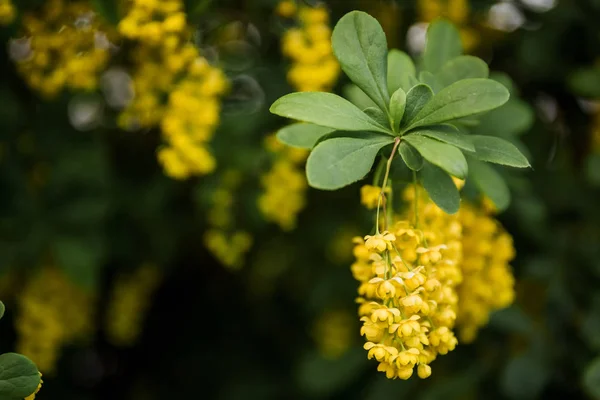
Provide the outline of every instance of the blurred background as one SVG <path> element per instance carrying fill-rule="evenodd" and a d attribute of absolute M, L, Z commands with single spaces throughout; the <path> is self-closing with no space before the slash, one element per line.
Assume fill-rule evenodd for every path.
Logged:
<path fill-rule="evenodd" d="M 503 399 L 600 398 L 600 102 L 600 0 L 394 0 L 277 2 L 269 0 L 0 0 L 1 50 L 0 113 L 0 295 L 8 310 L 0 325 L 0 352 L 18 351 L 33 359 L 45 377 L 38 399 L 162 399 L 185 398 L 230 399 Z M 299 90 L 346 92 L 348 80 L 340 72 L 329 46 L 329 31 L 344 13 L 356 9 L 367 11 L 382 23 L 390 46 L 416 56 L 423 50 L 427 23 L 441 16 L 458 25 L 466 51 L 484 59 L 512 90 L 511 106 L 486 118 L 485 129 L 527 148 L 534 169 L 524 172 L 503 171 L 512 192 L 511 207 L 497 217 L 514 240 L 516 258 L 512 261 L 516 298 L 513 306 L 494 312 L 476 340 L 435 361 L 431 378 L 394 381 L 385 379 L 363 350 L 355 301 L 357 285 L 351 274 L 352 237 L 370 232 L 373 215 L 360 207 L 359 185 L 336 192 L 308 190 L 303 169 L 306 152 L 280 146 L 271 134 L 288 122 L 269 114 L 268 107 L 280 95 Z M 318 50 L 298 49 L 297 36 L 309 32 Z"/>

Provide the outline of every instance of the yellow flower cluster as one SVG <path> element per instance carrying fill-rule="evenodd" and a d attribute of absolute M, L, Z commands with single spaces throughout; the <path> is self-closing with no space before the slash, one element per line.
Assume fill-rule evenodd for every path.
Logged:
<path fill-rule="evenodd" d="M 208 215 L 208 223 L 211 228 L 204 234 L 204 243 L 208 250 L 224 265 L 230 268 L 237 269 L 242 268 L 244 261 L 244 255 L 250 250 L 253 241 L 250 233 L 242 230 L 235 230 L 235 214 L 234 193 L 241 183 L 242 177 L 239 171 L 233 170 L 224 171 L 219 187 L 214 192 L 212 196 L 212 206 L 209 210 Z"/>
<path fill-rule="evenodd" d="M 331 359 L 337 359 L 343 355 L 349 349 L 353 342 L 354 336 L 353 330 L 354 318 L 351 314 L 345 311 L 336 310 L 325 312 L 319 316 L 315 322 L 312 332 L 319 352 L 324 358 Z"/>
<path fill-rule="evenodd" d="M 54 97 L 64 88 L 90 90 L 97 86 L 99 73 L 106 65 L 110 56 L 109 50 L 110 42 L 98 15 L 94 13 L 88 1 L 47 0 L 40 13 L 26 13 L 23 17 L 22 25 L 29 49 L 21 49 L 24 54 L 17 57 L 17 67 L 30 87 L 38 91 L 45 97 Z"/>
<path fill-rule="evenodd" d="M 282 145 L 273 134 L 265 138 L 265 148 L 273 155 L 274 161 L 271 170 L 262 177 L 261 182 L 264 192 L 258 197 L 258 208 L 266 220 L 277 223 L 282 229 L 288 231 L 294 229 L 296 225 L 298 213 L 304 208 L 306 193 L 308 187 L 305 175 L 303 171 L 303 167 L 309 151 Z"/>
<path fill-rule="evenodd" d="M 39 383 L 37 388 L 36 388 L 35 392 L 28 396 L 23 399 L 25 400 L 34 400 L 36 396 L 36 395 L 41 389 L 43 382 L 44 381 L 40 379 L 40 383 Z M 41 378 L 42 374 L 40 373 L 39 373 Z"/>
<path fill-rule="evenodd" d="M 28 281 L 23 291 L 18 297 L 19 309 L 15 325 L 18 336 L 16 348 L 18 352 L 24 354 L 37 364 L 38 368 L 46 374 L 54 374 L 61 348 L 72 341 L 88 337 L 93 331 L 93 315 L 95 296 L 85 291 L 68 280 L 58 269 L 50 267 L 43 267 L 38 274 Z"/>
<path fill-rule="evenodd" d="M 384 372 L 389 379 L 409 379 L 416 368 L 419 377 L 426 378 L 432 374 L 430 364 L 439 354 L 444 355 L 455 348 L 457 341 L 452 330 L 456 317 L 457 296 L 455 287 L 461 280 L 460 270 L 451 258 L 452 250 L 446 244 L 430 245 L 439 237 L 433 232 L 414 228 L 406 221 L 399 220 L 390 231 L 355 239 L 354 253 L 356 260 L 351 268 L 355 279 L 361 282 L 359 289 L 359 313 L 362 322 L 361 333 L 367 341 L 364 347 L 368 352 L 368 359 L 375 358 L 379 363 L 378 370 Z"/>
<path fill-rule="evenodd" d="M 15 8 L 11 0 L 0 0 L 0 25 L 7 25 L 13 22 L 16 14 Z"/>
<path fill-rule="evenodd" d="M 468 27 L 469 19 L 470 9 L 468 0 L 419 0 L 417 4 L 419 19 L 424 22 L 431 22 L 440 17 L 444 17 L 459 26 L 461 38 L 465 49 L 467 52 L 474 49 L 478 44 L 480 40 L 479 35 L 475 29 Z"/>
<path fill-rule="evenodd" d="M 150 306 L 150 299 L 162 280 L 161 272 L 154 265 L 143 265 L 131 273 L 118 276 L 112 288 L 106 318 L 106 332 L 108 340 L 115 346 L 126 347 L 134 345 L 140 335 L 145 316 Z"/>
<path fill-rule="evenodd" d="M 514 280 L 509 263 L 515 255 L 512 238 L 490 214 L 479 207 L 467 203 L 462 205 L 458 215 L 463 231 L 463 261 L 461 265 L 464 277 L 463 282 L 458 288 L 459 300 L 459 310 L 457 322 L 461 342 L 470 342 L 474 340 L 480 327 L 487 323 L 491 312 L 509 306 L 513 301 L 515 296 L 514 287 Z"/>
<path fill-rule="evenodd" d="M 220 100 L 229 87 L 223 71 L 209 65 L 206 59 L 200 55 L 196 47 L 190 42 L 191 30 L 187 23 L 182 0 L 132 0 L 126 17 L 118 25 L 119 32 L 125 37 L 139 42 L 134 53 L 135 70 L 133 76 L 134 99 L 120 117 L 121 125 L 149 127 L 160 125 L 166 145 L 158 150 L 158 159 L 168 176 L 177 179 L 185 179 L 195 175 L 205 175 L 211 173 L 216 167 L 215 159 L 207 147 L 219 121 Z"/>
<path fill-rule="evenodd" d="M 316 7 L 296 6 L 292 0 L 285 0 L 279 4 L 277 11 L 281 16 L 288 18 L 295 18 L 299 26 L 288 30 L 284 34 L 282 40 L 282 52 L 291 59 L 292 64 L 287 76 L 289 82 L 299 91 L 330 91 L 340 74 L 340 66 L 333 54 L 331 43 L 331 29 L 329 25 L 329 14 L 322 4 Z"/>

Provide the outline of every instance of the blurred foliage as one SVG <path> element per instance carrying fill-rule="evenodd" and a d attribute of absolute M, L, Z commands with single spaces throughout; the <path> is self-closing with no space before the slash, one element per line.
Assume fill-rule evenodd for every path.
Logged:
<path fill-rule="evenodd" d="M 599 340 L 600 318 L 600 116 L 597 60 L 600 55 L 600 2 L 593 0 L 437 1 L 324 1 L 333 23 L 349 10 L 362 9 L 377 17 L 386 31 L 390 46 L 416 54 L 423 48 L 425 6 L 444 2 L 436 11 L 459 25 L 472 39 L 472 53 L 486 60 L 504 83 L 510 78 L 515 96 L 505 106 L 485 116 L 485 133 L 502 136 L 528 147 L 534 170 L 525 173 L 500 170 L 511 189 L 512 204 L 499 218 L 514 240 L 517 256 L 513 263 L 517 292 L 516 304 L 495 314 L 473 344 L 460 344 L 455 351 L 437 361 L 434 374 L 428 380 L 388 381 L 377 372 L 360 347 L 358 319 L 350 319 L 346 332 L 331 332 L 319 322 L 355 314 L 356 285 L 350 273 L 352 236 L 369 231 L 371 215 L 359 207 L 359 188 L 355 186 L 334 193 L 305 190 L 306 206 L 298 216 L 296 229 L 285 232 L 263 217 L 257 202 L 263 191 L 261 180 L 272 168 L 274 156 L 264 145 L 266 137 L 285 124 L 267 111 L 274 99 L 295 89 L 285 80 L 290 64 L 280 49 L 282 35 L 298 22 L 276 15 L 277 0 L 186 0 L 188 38 L 201 56 L 226 74 L 230 89 L 221 100 L 220 121 L 208 146 L 217 163 L 213 174 L 179 181 L 166 177 L 155 153 L 165 140 L 159 126 L 123 130 L 118 123 L 134 73 L 135 44 L 113 33 L 125 13 L 119 0 L 95 0 L 87 3 L 106 27 L 110 55 L 98 73 L 98 85 L 90 90 L 68 85 L 49 98 L 31 87 L 18 64 L 24 57 L 26 15 L 55 0 L 1 0 L 0 5 L 3 44 L 0 91 L 0 206 L 0 297 L 8 307 L 0 328 L 0 352 L 14 351 L 24 335 L 17 322 L 25 317 L 23 305 L 35 281 L 52 265 L 69 286 L 61 295 L 80 290 L 93 299 L 91 328 L 82 340 L 62 340 L 54 375 L 46 377 L 38 399 L 162 399 L 199 396 L 215 399 L 380 399 L 409 397 L 421 399 L 491 399 L 600 398 Z M 231 195 L 232 231 L 248 232 L 253 240 L 238 271 L 223 266 L 202 241 L 213 216 L 215 194 L 231 169 L 241 175 Z M 119 285 L 150 264 L 160 270 L 158 284 L 125 307 L 141 310 L 126 331 L 139 332 L 129 347 L 114 339 L 111 302 Z M 81 305 L 71 294 L 52 303 L 43 298 L 35 304 L 60 307 L 42 315 L 61 315 L 62 320 Z M 329 345 L 318 340 L 322 330 L 338 338 Z M 348 81 L 341 76 L 333 91 L 340 93 Z M 50 344 L 45 337 L 37 345 Z"/>

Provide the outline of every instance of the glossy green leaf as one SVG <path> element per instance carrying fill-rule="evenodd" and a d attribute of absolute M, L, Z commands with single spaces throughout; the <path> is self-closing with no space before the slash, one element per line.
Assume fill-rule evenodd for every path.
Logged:
<path fill-rule="evenodd" d="M 458 31 L 454 25 L 447 21 L 443 20 L 439 20 L 430 24 L 427 33 L 427 40 L 423 55 L 423 61 L 425 69 L 430 72 L 435 73 L 446 63 L 452 59 L 462 54 L 462 45 L 460 35 Z"/>
<path fill-rule="evenodd" d="M 477 57 L 467 55 L 463 55 L 447 61 L 435 76 L 442 87 L 448 86 L 462 79 L 483 78 L 488 78 L 489 74 L 489 70 L 488 66 L 484 61 Z"/>
<path fill-rule="evenodd" d="M 504 104 L 509 98 L 509 93 L 507 89 L 499 83 L 489 79 L 466 79 L 457 82 L 443 89 L 433 97 L 429 103 L 415 116 L 413 121 L 405 130 L 417 127 L 436 124 L 492 110 Z"/>
<path fill-rule="evenodd" d="M 339 130 L 354 131 L 376 131 L 386 133 L 391 133 L 390 130 L 383 127 L 350 102 L 341 97 L 331 93 L 311 92 L 303 92 L 299 93 L 292 93 L 282 97 L 273 103 L 270 110 L 274 114 L 289 118 Z"/>
<path fill-rule="evenodd" d="M 401 88 L 406 92 L 410 90 L 416 77 L 416 68 L 410 56 L 403 52 L 395 49 L 391 49 L 388 54 L 388 89 L 390 94 L 392 94 Z"/>
<path fill-rule="evenodd" d="M 0 301 L 0 318 L 1 320 L 4 315 L 5 311 L 5 307 L 2 301 Z"/>
<path fill-rule="evenodd" d="M 40 382 L 40 375 L 36 366 L 33 362 L 26 357 L 22 355 L 14 353 L 5 353 L 0 356 L 0 399 L 13 400 L 22 399 L 34 393 Z"/>
<path fill-rule="evenodd" d="M 321 137 L 334 131 L 334 129 L 308 123 L 294 123 L 296 124 L 291 124 L 284 127 L 277 132 L 277 138 L 283 143 L 289 146 L 308 149 L 312 148 Z"/>
<path fill-rule="evenodd" d="M 450 125 L 433 125 L 411 131 L 408 135 L 412 135 L 414 134 L 426 136 L 454 146 L 466 151 L 475 152 L 475 147 L 471 141 L 470 136 L 460 133 L 457 128 Z"/>
<path fill-rule="evenodd" d="M 360 109 L 363 110 L 370 107 L 378 107 L 359 87 L 351 83 L 344 86 L 343 93 L 344 97 Z"/>
<path fill-rule="evenodd" d="M 364 91 L 382 110 L 387 110 L 389 102 L 389 96 L 387 84 L 387 40 L 384 32 L 378 21 L 367 13 L 357 11 L 353 11 L 342 17 L 334 28 L 332 36 L 332 46 L 334 54 L 339 61 L 342 69 L 354 83 Z"/>
<path fill-rule="evenodd" d="M 503 177 L 491 166 L 483 162 L 477 160 L 471 157 L 468 157 L 469 173 L 469 179 L 473 181 L 477 188 L 491 200 L 499 211 L 503 211 L 509 206 L 511 199 L 510 191 Z"/>
<path fill-rule="evenodd" d="M 425 163 L 419 174 L 422 184 L 425 189 L 434 203 L 444 211 L 449 214 L 454 214 L 459 210 L 460 204 L 460 194 L 455 184 L 450 176 L 441 169 L 429 163 Z"/>
<path fill-rule="evenodd" d="M 404 115 L 401 123 L 401 127 L 409 125 L 414 119 L 421 110 L 433 97 L 433 93 L 432 89 L 428 86 L 424 84 L 418 84 L 410 89 L 406 97 L 406 105 Z"/>
<path fill-rule="evenodd" d="M 432 90 L 435 93 L 442 89 L 443 87 L 434 74 L 428 71 L 421 71 L 419 75 L 419 81 L 424 84 L 428 85 Z"/>
<path fill-rule="evenodd" d="M 402 88 L 398 88 L 393 94 L 390 101 L 390 115 L 392 119 L 392 127 L 394 132 L 398 132 L 405 112 L 407 98 L 406 94 Z"/>
<path fill-rule="evenodd" d="M 530 129 L 534 121 L 535 116 L 532 107 L 524 101 L 516 98 L 511 98 L 507 103 L 498 108 L 479 117 L 479 124 L 472 129 L 470 133 L 505 137 L 510 136 L 519 135 Z"/>
<path fill-rule="evenodd" d="M 419 171 L 423 166 L 424 160 L 420 153 L 413 147 L 406 142 L 402 141 L 399 146 L 399 153 L 402 159 L 408 168 L 414 171 Z"/>
<path fill-rule="evenodd" d="M 394 137 L 373 133 L 364 132 L 353 137 L 344 137 L 328 139 L 318 144 L 311 153 L 307 161 L 306 173 L 309 184 L 314 188 L 326 190 L 333 190 L 341 188 L 362 179 L 371 169 L 376 156 L 380 149 L 394 142 Z"/>
<path fill-rule="evenodd" d="M 431 163 L 441 168 L 450 174 L 454 176 L 462 179 L 466 178 L 468 172 L 468 168 L 466 160 L 462 152 L 457 148 L 451 145 L 446 144 L 434 139 L 425 136 L 412 134 L 403 136 L 403 139 L 416 148 L 423 157 Z"/>
<path fill-rule="evenodd" d="M 382 110 L 377 107 L 369 107 L 363 110 L 363 112 L 371 118 L 382 126 L 387 127 L 388 127 L 390 123 L 387 116 L 386 115 Z"/>
<path fill-rule="evenodd" d="M 476 150 L 475 156 L 480 160 L 497 164 L 521 168 L 525 168 L 530 166 L 530 164 L 526 157 L 520 152 L 518 148 L 507 140 L 492 136 L 472 135 L 471 138 Z"/>

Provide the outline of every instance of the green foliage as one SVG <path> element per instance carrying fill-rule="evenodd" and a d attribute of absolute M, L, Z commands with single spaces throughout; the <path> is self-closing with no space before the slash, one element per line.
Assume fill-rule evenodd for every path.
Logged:
<path fill-rule="evenodd" d="M 423 158 L 419 152 L 405 141 L 402 141 L 399 146 L 398 150 L 400 155 L 401 155 L 402 159 L 408 168 L 414 171 L 419 171 L 423 166 L 423 162 L 424 162 Z"/>
<path fill-rule="evenodd" d="M 460 196 L 457 188 L 452 179 L 441 169 L 430 163 L 425 163 L 425 164 L 419 174 L 421 183 L 433 201 L 444 211 L 449 214 L 454 214 L 459 210 L 460 204 Z"/>
<path fill-rule="evenodd" d="M 475 155 L 479 160 L 497 164 L 521 168 L 525 168 L 530 166 L 529 162 L 516 147 L 511 143 L 503 139 L 490 136 L 474 135 L 470 137 L 475 147 L 476 151 Z"/>
<path fill-rule="evenodd" d="M 459 56 L 446 62 L 440 70 L 435 76 L 438 82 L 445 87 L 464 79 L 488 78 L 489 74 L 489 69 L 486 63 L 477 57 L 465 55 L 467 56 Z"/>
<path fill-rule="evenodd" d="M 2 301 L 0 301 L 0 318 L 1 320 L 4 315 L 5 311 L 5 307 Z"/>
<path fill-rule="evenodd" d="M 277 138 L 283 143 L 293 147 L 310 149 L 315 146 L 315 145 L 319 139 L 328 134 L 335 131 L 335 129 L 320 126 L 308 123 L 297 123 L 285 126 L 277 132 Z"/>
<path fill-rule="evenodd" d="M 14 353 L 5 353 L 0 356 L 0 398 L 8 400 L 21 400 L 35 392 L 38 386 L 41 378 L 36 366 L 27 357 Z"/>
<path fill-rule="evenodd" d="M 394 93 L 401 87 L 406 93 L 413 87 L 416 82 L 416 69 L 414 64 L 409 55 L 396 49 L 391 49 L 388 54 L 388 77 L 387 75 L 389 93 Z"/>
<path fill-rule="evenodd" d="M 503 211 L 510 205 L 510 191 L 506 183 L 500 174 L 492 167 L 471 157 L 468 157 L 469 173 L 468 179 L 472 181 L 482 193 L 489 197 L 499 211 Z"/>
<path fill-rule="evenodd" d="M 411 135 L 422 135 L 451 145 L 468 152 L 475 152 L 475 147 L 469 136 L 461 133 L 453 125 L 434 125 L 418 129 L 411 132 Z"/>
<path fill-rule="evenodd" d="M 489 111 L 500 106 L 509 100 L 509 92 L 505 87 L 494 81 L 487 79 L 466 79 L 454 83 L 443 89 L 432 98 L 410 122 L 410 123 L 402 129 L 406 131 L 417 127 L 436 124 L 454 120 L 459 118 L 466 117 Z"/>
<path fill-rule="evenodd" d="M 425 84 L 419 84 L 414 86 L 408 91 L 407 96 L 407 103 L 401 126 L 409 126 L 413 122 L 415 118 L 423 108 L 430 101 L 433 96 L 433 92 L 431 88 Z"/>
<path fill-rule="evenodd" d="M 429 27 L 427 34 L 427 41 L 423 57 L 424 70 L 435 73 L 443 67 L 446 63 L 462 54 L 462 46 L 460 36 L 456 28 L 450 22 L 442 20 L 438 20 Z"/>
<path fill-rule="evenodd" d="M 291 118 L 338 130 L 355 131 L 373 131 L 387 133 L 390 131 L 375 121 L 351 103 L 339 96 L 330 93 L 310 92 L 304 93 L 291 93 L 279 99 L 271 106 L 270 111 L 273 113 L 284 117 Z"/>
<path fill-rule="evenodd" d="M 583 377 L 583 384 L 585 388 L 589 395 L 593 398 L 600 398 L 600 357 L 590 362 L 585 371 Z"/>
<path fill-rule="evenodd" d="M 354 83 L 360 88 L 383 110 L 388 110 L 389 96 L 387 81 L 387 42 L 385 34 L 376 19 L 363 12 L 353 11 L 342 17 L 336 25 L 332 35 L 332 45 L 333 51 L 343 70 Z"/>
<path fill-rule="evenodd" d="M 405 112 L 406 102 L 406 94 L 402 88 L 398 88 L 393 94 L 391 98 L 390 105 L 390 113 L 392 125 L 392 129 L 394 132 L 398 132 Z"/>
<path fill-rule="evenodd" d="M 404 139 L 411 145 L 416 148 L 423 157 L 425 159 L 434 165 L 438 166 L 449 174 L 462 179 L 466 178 L 468 172 L 468 168 L 466 160 L 462 152 L 457 148 L 453 146 L 428 137 L 423 135 L 415 134 L 405 135 Z"/>
<path fill-rule="evenodd" d="M 392 143 L 394 139 L 390 136 L 365 132 L 351 137 L 343 137 L 330 139 L 322 142 L 313 149 L 307 161 L 307 176 L 309 184 L 315 188 L 327 190 L 335 190 L 360 180 L 369 172 L 380 149 Z"/>

